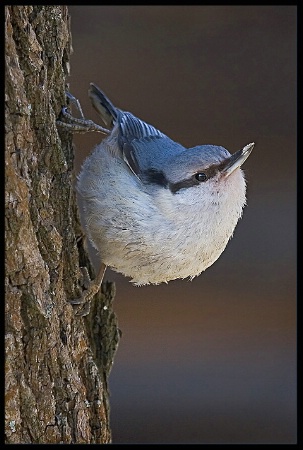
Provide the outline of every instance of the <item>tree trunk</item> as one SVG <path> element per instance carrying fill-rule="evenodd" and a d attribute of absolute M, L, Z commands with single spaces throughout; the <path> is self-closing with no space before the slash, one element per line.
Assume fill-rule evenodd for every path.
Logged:
<path fill-rule="evenodd" d="M 80 265 L 92 270 L 83 247 L 73 188 L 73 148 L 70 134 L 57 130 L 56 121 L 65 100 L 65 79 L 68 74 L 71 40 L 67 6 L 5 6 L 6 76 L 5 91 L 6 135 L 5 163 L 6 195 L 5 225 L 6 265 L 5 281 L 6 293 L 5 325 L 6 349 L 5 393 L 6 397 L 6 443 L 111 443 L 107 380 L 119 339 L 116 318 L 112 310 L 114 287 L 111 283 L 104 283 L 101 293 L 95 296 L 89 315 L 84 318 L 76 315 L 68 301 L 81 296 Z"/>

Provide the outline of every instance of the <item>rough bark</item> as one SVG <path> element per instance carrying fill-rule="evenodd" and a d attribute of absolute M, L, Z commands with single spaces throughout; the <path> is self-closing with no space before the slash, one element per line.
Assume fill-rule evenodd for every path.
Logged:
<path fill-rule="evenodd" d="M 6 443 L 111 443 L 107 381 L 119 337 L 116 318 L 112 310 L 114 287 L 110 282 L 103 285 L 103 293 L 95 296 L 89 316 L 85 318 L 76 316 L 68 300 L 79 297 L 81 292 L 80 266 L 91 268 L 82 244 L 73 188 L 73 158 L 72 135 L 57 130 L 56 120 L 65 101 L 65 86 L 71 48 L 68 11 L 66 6 L 5 6 L 6 79 L 5 86 L 6 139 L 5 158 L 5 241 L 6 249 L 5 286 L 6 290 L 5 329 L 6 349 L 5 372 L 5 415 Z"/>

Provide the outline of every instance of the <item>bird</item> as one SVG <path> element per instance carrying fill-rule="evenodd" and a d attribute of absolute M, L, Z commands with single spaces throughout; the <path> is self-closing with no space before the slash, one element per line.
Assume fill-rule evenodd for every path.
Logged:
<path fill-rule="evenodd" d="M 99 272 L 91 286 L 94 292 L 100 288 L 106 267 L 123 274 L 136 286 L 165 283 L 178 279 L 192 280 L 214 264 L 225 249 L 246 206 L 246 181 L 241 167 L 253 150 L 254 143 L 249 144 L 232 154 L 222 146 L 208 144 L 187 148 L 173 140 L 157 128 L 132 114 L 115 106 L 96 84 L 90 83 L 89 96 L 93 106 L 101 118 L 106 128 L 85 119 L 81 110 L 82 119 L 73 119 L 65 107 L 60 125 L 78 132 L 97 131 L 107 135 L 93 150 L 83 163 L 77 178 L 76 188 L 81 225 L 89 242 L 97 251 L 101 262 Z"/>

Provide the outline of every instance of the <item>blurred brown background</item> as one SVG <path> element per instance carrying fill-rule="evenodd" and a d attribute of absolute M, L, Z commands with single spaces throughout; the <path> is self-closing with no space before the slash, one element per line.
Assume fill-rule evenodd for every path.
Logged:
<path fill-rule="evenodd" d="M 108 270 L 105 278 L 116 281 L 117 293 L 114 305 L 123 334 L 110 378 L 113 443 L 294 443 L 296 439 L 296 35 L 296 6 L 70 6 L 74 53 L 71 62 L 70 90 L 81 102 L 86 117 L 99 121 L 87 98 L 88 83 L 93 81 L 103 89 L 115 104 L 157 127 L 176 141 L 187 147 L 203 144 L 223 145 L 232 153 L 253 140 L 257 145 L 244 167 L 248 184 L 248 205 L 229 245 L 217 262 L 193 282 L 177 281 L 161 286 L 134 287 L 122 276 Z M 76 168 L 99 140 L 101 135 L 75 136 L 77 148 Z"/>

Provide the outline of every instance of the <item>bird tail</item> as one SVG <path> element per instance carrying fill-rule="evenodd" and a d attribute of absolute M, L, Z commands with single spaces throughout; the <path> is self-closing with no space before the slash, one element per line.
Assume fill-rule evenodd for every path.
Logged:
<path fill-rule="evenodd" d="M 112 127 L 115 123 L 117 119 L 118 113 L 117 109 L 115 107 L 107 97 L 94 83 L 90 83 L 90 87 L 88 93 L 93 106 L 97 112 L 101 117 L 103 121 L 107 127 Z"/>

